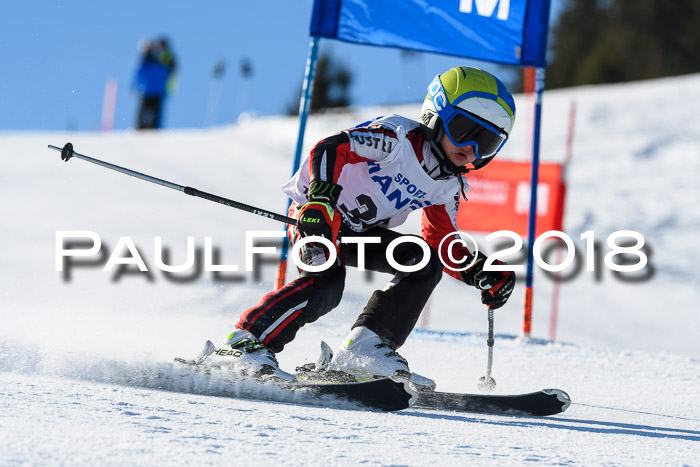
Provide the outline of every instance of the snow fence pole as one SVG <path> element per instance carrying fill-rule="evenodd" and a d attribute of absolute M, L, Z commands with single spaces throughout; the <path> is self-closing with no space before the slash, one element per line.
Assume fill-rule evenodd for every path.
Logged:
<path fill-rule="evenodd" d="M 493 359 L 494 333 L 494 312 L 489 306 L 488 311 L 488 335 L 487 339 L 488 353 L 487 366 L 486 375 L 479 380 L 478 387 L 483 391 L 492 391 L 495 389 L 496 383 L 491 375 Z"/>
<path fill-rule="evenodd" d="M 296 173 L 299 168 L 301 160 L 301 155 L 307 119 L 309 112 L 312 98 L 316 64 L 318 51 L 319 37 L 312 36 L 309 47 L 309 53 L 306 64 L 305 75 L 299 109 L 299 129 L 292 171 L 292 177 Z M 283 240 L 280 258 L 280 262 L 275 280 L 275 290 L 283 287 L 286 281 L 286 276 L 288 253 L 288 242 Z M 287 212 L 291 204 L 291 197 L 287 203 Z M 287 226 L 285 226 L 285 239 L 288 230 Z"/>
<path fill-rule="evenodd" d="M 57 147 L 52 145 L 48 145 L 49 148 L 61 152 L 61 159 L 67 162 L 70 158 L 75 157 L 109 169 L 169 188 L 180 191 L 192 196 L 205 199 L 237 209 L 275 220 L 287 224 L 296 225 L 296 220 L 292 218 L 232 200 L 216 195 L 201 191 L 195 188 L 180 185 L 164 180 L 96 159 L 74 152 L 73 145 L 69 142 L 62 148 Z"/>

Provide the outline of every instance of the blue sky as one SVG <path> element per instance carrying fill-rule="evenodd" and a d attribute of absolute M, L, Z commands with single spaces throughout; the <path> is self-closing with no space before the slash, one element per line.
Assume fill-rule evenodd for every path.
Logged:
<path fill-rule="evenodd" d="M 129 86 L 137 63 L 139 41 L 164 35 L 169 37 L 179 63 L 178 88 L 167 105 L 165 127 L 199 127 L 232 123 L 244 111 L 262 115 L 281 114 L 292 101 L 296 106 L 309 47 L 308 33 L 313 0 L 207 1 L 147 1 L 121 0 L 117 2 L 24 0 L 5 4 L 0 19 L 0 61 L 2 68 L 0 75 L 0 130 L 99 130 L 106 79 L 117 79 L 118 95 L 115 122 L 115 129 L 133 128 L 138 99 Z M 398 50 L 321 40 L 321 51 L 329 51 L 353 70 L 356 77 L 351 90 L 354 105 L 362 106 L 421 101 L 429 80 L 437 73 L 459 64 L 470 64 L 497 71 L 496 66 L 448 56 L 421 53 L 408 60 Z M 211 71 L 218 60 L 225 60 L 228 66 L 220 84 L 219 103 L 216 121 L 207 112 L 209 97 L 217 93 Z M 239 74 L 239 64 L 244 57 L 251 61 L 254 75 L 246 81 Z"/>

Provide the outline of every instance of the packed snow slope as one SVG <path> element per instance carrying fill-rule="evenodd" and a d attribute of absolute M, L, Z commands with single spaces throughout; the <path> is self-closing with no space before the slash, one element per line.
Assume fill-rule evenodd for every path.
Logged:
<path fill-rule="evenodd" d="M 65 163 L 46 146 L 73 143 L 77 152 L 180 184 L 281 213 L 287 204 L 280 187 L 290 175 L 298 124 L 295 118 L 266 117 L 212 130 L 114 133 L 0 133 L 2 241 L 0 245 L 0 464 L 221 464 L 233 461 L 261 464 L 528 464 L 700 464 L 700 327 L 697 322 L 700 275 L 698 271 L 700 216 L 697 176 L 700 171 L 700 75 L 545 92 L 541 157 L 544 162 L 563 162 L 570 104 L 577 104 L 573 158 L 569 167 L 565 228 L 583 255 L 582 232 L 593 231 L 599 241 L 618 230 L 635 230 L 644 236 L 650 260 L 638 281 L 623 280 L 608 269 L 578 272 L 560 287 L 558 341 L 546 341 L 553 282 L 536 268 L 532 341 L 521 340 L 522 281 L 508 304 L 496 312 L 495 378 L 499 395 L 556 387 L 569 391 L 574 403 L 563 415 L 541 419 L 490 416 L 410 409 L 394 415 L 345 407 L 323 408 L 283 402 L 258 402 L 232 397 L 258 391 L 269 397 L 283 398 L 275 389 L 225 384 L 171 367 L 173 356 L 194 357 L 206 340 L 222 341 L 241 312 L 273 287 L 275 255 L 265 255 L 252 272 L 246 272 L 246 231 L 279 231 L 280 223 L 189 196 L 75 159 Z M 400 350 L 415 371 L 435 378 L 441 391 L 473 392 L 486 367 L 486 313 L 475 291 L 446 276 L 432 297 L 430 316 Z M 372 290 L 385 284 L 389 276 L 351 272 L 341 306 L 301 332 L 278 356 L 283 369 L 314 360 L 322 339 L 337 347 Z M 304 153 L 320 138 L 376 116 L 396 113 L 417 118 L 419 103 L 395 108 L 370 108 L 310 117 Z M 97 256 L 68 259 L 57 272 L 57 232 L 93 232 L 102 246 Z M 529 140 L 526 101 L 518 95 L 519 118 L 513 135 L 499 158 L 527 161 Z M 158 267 L 159 259 L 172 266 L 187 262 L 187 237 L 193 237 L 198 261 L 184 272 L 167 274 Z M 215 264 L 239 265 L 239 272 L 204 272 L 206 238 L 210 236 Z M 132 241 L 148 272 L 132 264 L 120 268 L 119 258 L 134 259 L 128 243 Z M 400 230 L 416 233 L 420 219 L 414 214 Z"/>

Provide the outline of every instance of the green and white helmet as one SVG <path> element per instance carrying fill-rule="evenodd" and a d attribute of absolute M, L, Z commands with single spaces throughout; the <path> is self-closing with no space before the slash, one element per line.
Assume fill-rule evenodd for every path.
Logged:
<path fill-rule="evenodd" d="M 421 120 L 423 124 L 435 131 L 436 140 L 441 137 L 443 130 L 455 146 L 463 146 L 472 145 L 477 159 L 474 164 L 475 169 L 481 168 L 495 156 L 509 138 L 515 120 L 515 105 L 512 95 L 501 81 L 491 74 L 481 69 L 469 67 L 454 67 L 444 73 L 437 75 L 430 84 L 421 111 Z"/>

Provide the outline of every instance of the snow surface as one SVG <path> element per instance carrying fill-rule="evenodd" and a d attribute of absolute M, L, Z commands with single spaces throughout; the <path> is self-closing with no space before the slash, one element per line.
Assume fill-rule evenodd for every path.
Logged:
<path fill-rule="evenodd" d="M 700 211 L 696 178 L 700 170 L 700 118 L 697 113 L 700 74 L 654 81 L 547 91 L 544 100 L 542 161 L 563 161 L 570 103 L 577 102 L 575 145 L 570 167 L 565 229 L 580 247 L 579 234 L 591 229 L 601 241 L 617 229 L 641 232 L 651 250 L 648 279 L 624 282 L 604 268 L 596 273 L 581 271 L 561 286 L 558 341 L 547 341 L 552 281 L 536 270 L 532 341 L 520 340 L 522 282 L 507 306 L 496 312 L 494 370 L 498 394 L 527 392 L 549 387 L 563 388 L 574 402 L 564 415 L 542 418 L 491 416 L 411 409 L 390 414 L 339 407 L 327 408 L 230 398 L 256 391 L 269 398 L 283 398 L 274 388 L 231 386 L 172 367 L 173 356 L 194 357 L 206 339 L 221 341 L 240 313 L 273 287 L 274 254 L 252 273 L 192 273 L 184 279 L 170 277 L 157 269 L 153 237 L 161 237 L 173 265 L 186 261 L 186 237 L 193 236 L 199 249 L 210 236 L 223 264 L 245 265 L 245 231 L 278 231 L 276 222 L 194 198 L 75 159 L 66 164 L 46 146 L 73 142 L 77 152 L 154 176 L 282 213 L 286 202 L 279 188 L 289 177 L 298 124 L 295 118 L 271 117 L 217 129 L 150 133 L 1 133 L 0 212 L 3 220 L 0 247 L 0 465 L 29 464 L 202 464 L 249 462 L 260 464 L 525 464 L 700 465 L 700 327 L 697 323 L 700 276 L 697 269 Z M 446 276 L 431 300 L 431 314 L 401 349 L 414 371 L 434 377 L 441 391 L 473 392 L 486 364 L 486 313 L 474 291 Z M 382 286 L 389 277 L 350 272 L 342 306 L 304 330 L 278 356 L 283 369 L 316 359 L 320 339 L 337 346 L 374 288 Z M 104 259 L 56 272 L 56 231 L 94 231 L 102 239 Z M 371 108 L 310 117 L 304 153 L 316 140 L 369 118 L 394 112 L 416 118 L 419 104 L 392 108 Z M 149 269 L 148 275 L 137 270 L 104 272 L 101 268 L 122 237 L 131 237 Z M 518 95 L 519 125 L 499 158 L 527 160 L 527 113 L 524 98 Z M 415 233 L 419 218 L 414 214 L 400 230 Z"/>

